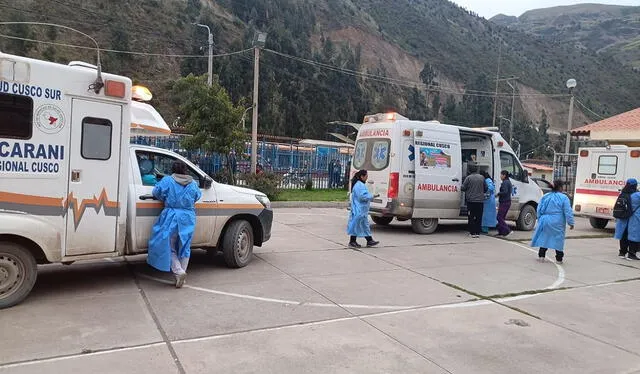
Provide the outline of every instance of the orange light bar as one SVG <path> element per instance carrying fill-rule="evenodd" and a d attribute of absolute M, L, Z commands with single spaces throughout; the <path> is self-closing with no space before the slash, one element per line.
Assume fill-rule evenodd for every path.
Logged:
<path fill-rule="evenodd" d="M 630 152 L 630 157 L 635 158 L 640 158 L 640 150 L 634 150 Z"/>
<path fill-rule="evenodd" d="M 132 98 L 136 100 L 143 101 L 149 101 L 151 100 L 153 96 L 150 90 L 146 87 L 138 85 L 132 87 Z"/>
<path fill-rule="evenodd" d="M 105 85 L 105 95 L 113 97 L 121 98 L 125 98 L 126 86 L 124 82 L 117 81 L 111 80 L 106 80 Z"/>
<path fill-rule="evenodd" d="M 386 120 L 393 121 L 397 120 L 396 119 L 396 113 L 387 113 L 386 116 Z"/>

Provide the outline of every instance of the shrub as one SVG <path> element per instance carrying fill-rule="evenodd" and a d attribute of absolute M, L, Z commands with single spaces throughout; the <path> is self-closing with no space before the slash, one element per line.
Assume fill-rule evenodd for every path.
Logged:
<path fill-rule="evenodd" d="M 281 176 L 277 174 L 264 172 L 259 174 L 245 174 L 243 178 L 247 183 L 247 186 L 252 189 L 259 191 L 267 195 L 270 200 L 275 200 L 279 193 L 279 187 L 282 180 Z"/>

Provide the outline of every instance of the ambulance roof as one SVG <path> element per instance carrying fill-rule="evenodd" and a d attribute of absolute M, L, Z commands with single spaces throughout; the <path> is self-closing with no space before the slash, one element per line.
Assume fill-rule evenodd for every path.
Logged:
<path fill-rule="evenodd" d="M 131 104 L 131 136 L 167 136 L 171 134 L 171 130 L 160 114 L 151 105 L 141 102 L 133 101 Z"/>

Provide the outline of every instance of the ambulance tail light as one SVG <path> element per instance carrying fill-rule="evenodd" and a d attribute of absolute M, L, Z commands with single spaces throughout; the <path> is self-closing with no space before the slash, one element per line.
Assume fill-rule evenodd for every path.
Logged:
<path fill-rule="evenodd" d="M 399 173 L 395 172 L 397 173 L 390 173 L 389 179 L 388 198 L 391 199 L 397 198 L 399 193 Z"/>
<path fill-rule="evenodd" d="M 105 95 L 107 96 L 119 98 L 125 98 L 126 92 L 126 86 L 124 82 L 117 81 L 111 80 L 107 80 L 105 83 Z"/>
<path fill-rule="evenodd" d="M 580 212 L 581 210 L 581 205 L 577 204 L 576 204 L 574 209 L 576 212 Z"/>
<path fill-rule="evenodd" d="M 580 153 L 580 157 L 588 157 L 589 155 L 589 151 L 587 150 L 581 150 Z"/>
<path fill-rule="evenodd" d="M 411 136 L 411 130 L 405 129 L 407 130 L 403 130 L 403 136 L 407 137 L 410 136 Z"/>
<path fill-rule="evenodd" d="M 635 158 L 640 158 L 640 150 L 634 150 L 630 152 L 630 157 Z"/>

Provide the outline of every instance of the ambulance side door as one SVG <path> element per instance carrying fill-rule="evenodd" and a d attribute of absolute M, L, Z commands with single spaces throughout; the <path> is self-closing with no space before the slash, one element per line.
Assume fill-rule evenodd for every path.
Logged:
<path fill-rule="evenodd" d="M 413 218 L 457 218 L 460 214 L 460 208 L 462 176 L 462 166 L 461 143 L 459 128 L 427 123 L 414 131 L 415 165 L 414 205 Z"/>
<path fill-rule="evenodd" d="M 142 252 L 148 248 L 151 230 L 163 208 L 163 203 L 155 200 L 151 197 L 154 185 L 166 176 L 170 176 L 173 162 L 177 160 L 175 156 L 152 150 L 135 150 L 132 155 L 132 165 L 138 169 L 132 169 L 134 176 L 133 180 L 135 193 L 136 208 L 135 223 L 135 240 L 137 252 Z M 202 197 L 196 204 L 196 226 L 192 244 L 196 246 L 209 246 L 214 233 L 216 222 L 217 203 L 216 192 L 214 188 L 201 188 Z M 200 174 L 188 166 L 188 171 L 196 183 L 201 183 Z"/>
<path fill-rule="evenodd" d="M 115 252 L 116 248 L 116 238 L 120 209 L 124 209 L 125 203 L 118 201 L 119 191 L 119 179 L 121 163 L 121 131 L 123 124 L 123 105 L 76 99 L 72 99 L 71 144 L 69 152 L 70 164 L 68 194 L 65 200 L 66 222 L 66 235 L 65 256 Z"/>

